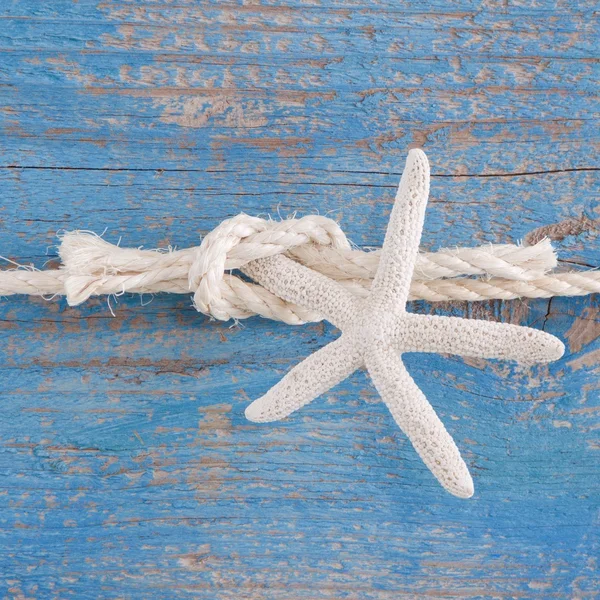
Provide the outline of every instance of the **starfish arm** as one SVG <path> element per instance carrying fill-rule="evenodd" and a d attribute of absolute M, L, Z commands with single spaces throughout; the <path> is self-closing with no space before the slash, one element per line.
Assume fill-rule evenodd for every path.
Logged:
<path fill-rule="evenodd" d="M 399 352 L 432 352 L 453 354 L 472 357 L 505 359 L 527 364 L 551 362 L 560 358 L 564 352 L 564 344 L 556 337 L 543 331 L 516 325 L 451 317 L 406 314 L 394 333 L 393 344 Z"/>
<path fill-rule="evenodd" d="M 453 495 L 463 498 L 470 498 L 474 492 L 473 481 L 466 465 L 460 455 L 458 448 L 433 409 L 404 366 L 400 358 L 393 349 L 377 347 L 370 351 L 365 357 L 366 366 L 377 389 L 396 422 L 408 437 L 418 454 L 443 487 Z"/>
<path fill-rule="evenodd" d="M 263 396 L 255 401 L 246 408 L 245 415 L 250 421 L 259 422 L 270 422 L 284 418 L 323 394 L 346 378 L 362 366 L 362 359 L 343 336 L 313 354 L 297 365 L 278 383 Z"/>
<path fill-rule="evenodd" d="M 414 149 L 409 152 L 388 226 L 381 254 L 380 262 L 372 285 L 371 305 L 384 311 L 399 308 L 403 311 L 408 295 L 419 246 L 429 192 L 429 163 L 423 150 Z"/>
<path fill-rule="evenodd" d="M 336 282 L 282 255 L 255 260 L 242 267 L 243 272 L 272 293 L 287 301 L 318 312 L 337 327 L 342 328 L 352 320 L 355 310 L 356 300 L 352 295 Z"/>

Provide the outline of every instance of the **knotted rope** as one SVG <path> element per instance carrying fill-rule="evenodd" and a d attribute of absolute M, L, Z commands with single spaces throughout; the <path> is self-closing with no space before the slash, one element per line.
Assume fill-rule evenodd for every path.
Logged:
<path fill-rule="evenodd" d="M 60 269 L 43 271 L 24 267 L 0 272 L 0 294 L 66 295 L 69 305 L 78 305 L 94 295 L 163 292 L 193 294 L 196 309 L 219 320 L 242 319 L 256 314 L 291 324 L 320 320 L 320 315 L 286 302 L 259 286 L 229 272 L 241 269 L 251 261 L 283 253 L 294 260 L 335 280 L 359 296 L 367 295 L 379 261 L 379 251 L 366 252 L 353 249 L 336 221 L 319 216 L 273 221 L 241 214 L 222 223 L 205 237 L 200 246 L 183 250 L 146 250 L 116 246 L 89 232 L 75 231 L 63 235 L 59 251 L 63 265 Z M 600 291 L 600 271 L 549 273 L 558 264 L 550 242 L 546 239 L 530 246 L 494 245 L 476 248 L 447 249 L 419 255 L 413 276 L 410 299 L 423 299 L 431 301 L 504 299 L 583 295 Z"/>

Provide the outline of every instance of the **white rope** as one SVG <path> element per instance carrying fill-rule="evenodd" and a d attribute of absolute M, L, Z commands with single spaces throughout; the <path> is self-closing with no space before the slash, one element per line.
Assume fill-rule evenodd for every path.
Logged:
<path fill-rule="evenodd" d="M 243 319 L 255 314 L 292 324 L 321 320 L 320 315 L 286 302 L 259 286 L 227 273 L 257 259 L 283 253 L 304 265 L 334 279 L 357 295 L 366 295 L 379 262 L 379 251 L 365 252 L 352 249 L 344 233 L 333 220 L 318 215 L 280 221 L 271 221 L 241 214 L 224 222 L 206 236 L 200 246 L 180 251 L 131 249 L 118 247 L 89 232 L 77 231 L 64 234 L 59 252 L 63 265 L 60 269 L 41 271 L 23 267 L 16 269 L 0 271 L 0 295 L 22 294 L 47 296 L 66 295 L 70 305 L 80 304 L 93 295 L 168 292 L 194 295 L 194 304 L 199 311 L 220 320 Z M 600 292 L 600 272 L 584 271 L 565 273 L 549 273 L 558 264 L 550 242 L 547 238 L 531 246 L 493 245 L 477 248 L 444 249 L 434 253 L 421 253 L 418 257 L 412 281 L 410 299 L 424 299 L 430 301 L 508 299 L 530 297 L 574 296 Z"/>

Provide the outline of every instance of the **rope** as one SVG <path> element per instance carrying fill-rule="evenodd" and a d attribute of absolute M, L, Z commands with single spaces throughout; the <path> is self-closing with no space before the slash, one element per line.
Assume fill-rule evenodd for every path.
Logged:
<path fill-rule="evenodd" d="M 78 305 L 94 295 L 165 292 L 194 295 L 194 305 L 201 312 L 220 320 L 247 318 L 255 314 L 292 324 L 321 320 L 320 316 L 301 307 L 286 302 L 259 286 L 229 273 L 257 259 L 283 253 L 304 265 L 334 279 L 358 296 L 366 296 L 379 263 L 379 251 L 365 252 L 353 249 L 337 223 L 325 217 L 315 216 L 279 221 L 272 221 L 241 214 L 222 223 L 205 237 L 200 246 L 183 250 L 148 250 L 118 247 L 89 232 L 77 231 L 64 234 L 59 250 L 63 265 L 60 269 L 41 271 L 24 267 L 0 272 L 0 295 L 22 294 L 47 296 L 66 295 L 69 305 Z M 508 299 L 583 295 L 600 291 L 600 271 L 549 273 L 558 264 L 550 242 L 546 238 L 531 246 L 489 245 L 485 247 L 446 249 L 433 253 L 420 253 L 416 264 L 409 298 L 431 301 Z"/>

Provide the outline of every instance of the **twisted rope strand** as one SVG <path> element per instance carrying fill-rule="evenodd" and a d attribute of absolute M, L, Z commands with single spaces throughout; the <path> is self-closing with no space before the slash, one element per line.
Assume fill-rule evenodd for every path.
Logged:
<path fill-rule="evenodd" d="M 600 271 L 557 273 L 526 282 L 498 278 L 482 279 L 470 279 L 464 278 L 423 281 L 412 280 L 409 299 L 436 302 L 457 300 L 466 301 L 480 301 L 496 299 L 509 300 L 519 298 L 547 298 L 555 296 L 580 296 L 600 292 Z M 65 280 L 69 279 L 72 286 L 85 292 L 85 296 L 130 293 L 160 293 L 189 294 L 188 280 L 183 278 L 138 284 L 140 279 L 145 279 L 145 275 L 133 275 L 113 276 L 100 279 L 93 276 L 68 276 L 63 270 L 36 271 L 15 270 L 0 272 L 0 295 L 24 294 L 44 296 L 67 295 Z M 230 318 L 242 319 L 257 315 L 291 324 L 299 324 L 321 320 L 321 316 L 296 305 L 285 302 L 258 285 L 247 282 L 237 277 L 225 277 L 221 289 L 222 298 L 230 305 Z M 358 296 L 366 296 L 372 280 L 340 280 L 343 286 Z"/>
<path fill-rule="evenodd" d="M 549 240 L 545 239 L 532 246 L 495 245 L 473 248 L 442 249 L 436 252 L 419 253 L 412 278 L 421 281 L 470 275 L 486 275 L 518 280 L 535 280 L 557 266 L 557 260 Z M 287 255 L 304 265 L 338 281 L 346 279 L 372 279 L 379 263 L 380 251 L 342 250 L 325 246 L 303 245 L 289 249 Z"/>
<path fill-rule="evenodd" d="M 279 221 L 271 221 L 245 215 L 239 215 L 224 222 L 206 236 L 200 246 L 183 250 L 148 250 L 118 247 L 89 232 L 73 232 L 64 234 L 59 252 L 64 266 L 56 270 L 39 271 L 24 268 L 0 271 L 0 295 L 22 294 L 52 296 L 65 294 L 70 305 L 78 305 L 93 295 L 161 292 L 194 294 L 194 304 L 199 311 L 221 320 L 247 318 L 255 314 L 292 324 L 321 320 L 321 315 L 284 301 L 261 287 L 225 272 L 235 269 L 242 269 L 251 261 L 283 253 L 304 265 L 340 282 L 343 286 L 359 296 L 367 295 L 379 262 L 380 252 L 353 250 L 338 224 L 328 218 L 315 216 Z M 532 246 L 493 245 L 477 248 L 444 249 L 434 253 L 421 253 L 417 260 L 410 292 L 410 300 L 421 299 L 430 301 L 508 299 L 528 297 L 574 296 L 600 292 L 600 272 L 590 271 L 549 274 L 558 262 L 549 240 L 543 240 Z"/>

